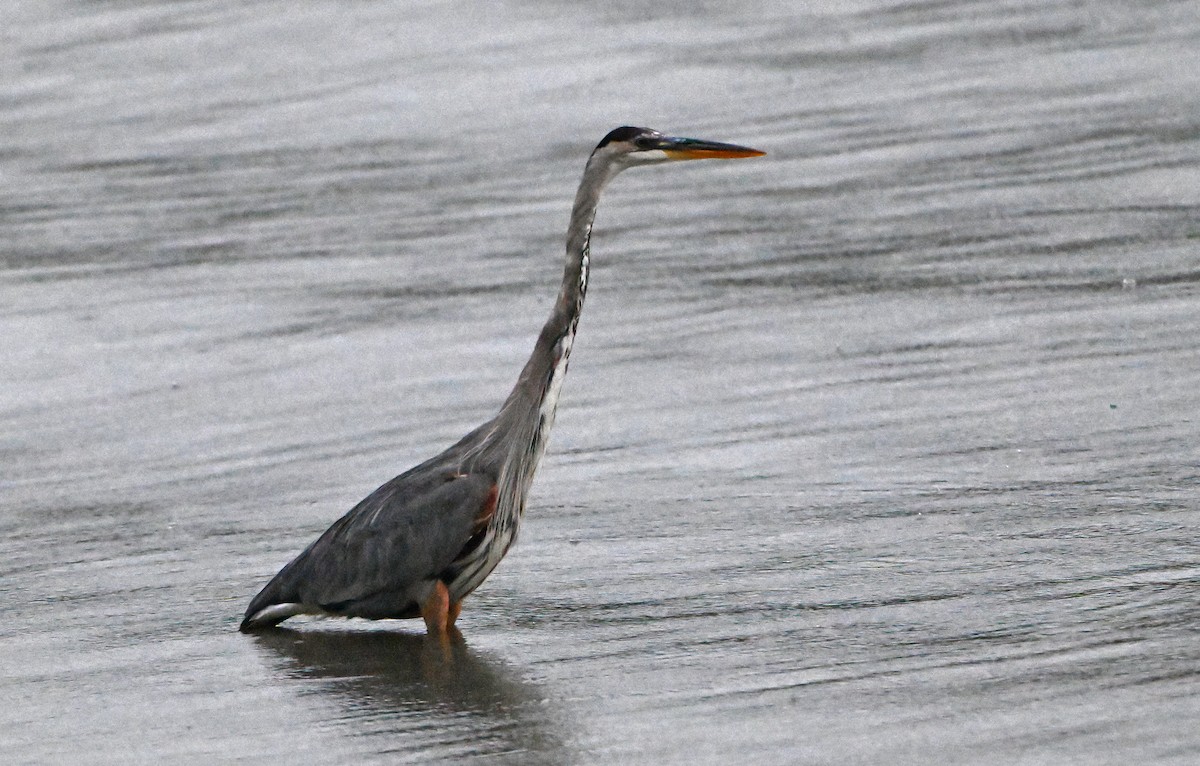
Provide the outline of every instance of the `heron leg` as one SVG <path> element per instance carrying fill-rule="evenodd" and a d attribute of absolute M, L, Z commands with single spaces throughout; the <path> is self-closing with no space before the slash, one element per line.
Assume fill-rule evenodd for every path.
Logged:
<path fill-rule="evenodd" d="M 450 617 L 450 606 L 449 592 L 443 581 L 437 580 L 430 594 L 421 607 L 421 615 L 425 623 L 429 635 L 445 636 L 454 619 Z"/>

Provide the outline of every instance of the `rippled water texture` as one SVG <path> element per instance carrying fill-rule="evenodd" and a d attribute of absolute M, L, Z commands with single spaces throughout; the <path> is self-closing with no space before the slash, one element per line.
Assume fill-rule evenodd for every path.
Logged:
<path fill-rule="evenodd" d="M 0 690 L 0 752 L 5 763 L 207 763 L 246 759 L 299 763 L 810 763 L 1200 763 L 1200 430 L 1196 416 L 1200 383 L 1200 5 L 1190 2 L 788 3 L 346 2 L 15 2 L 0 10 Z M 598 217 L 591 291 L 556 427 L 518 546 L 463 611 L 464 644 L 428 645 L 414 623 L 293 620 L 291 630 L 244 637 L 235 630 L 242 609 L 267 578 L 361 496 L 491 415 L 514 380 L 556 290 L 568 205 L 587 151 L 610 128 L 625 122 L 761 147 L 767 158 L 630 171 L 613 185 Z"/>

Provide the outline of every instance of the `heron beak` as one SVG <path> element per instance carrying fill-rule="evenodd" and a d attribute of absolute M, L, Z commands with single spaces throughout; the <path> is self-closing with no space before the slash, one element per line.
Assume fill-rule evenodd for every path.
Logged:
<path fill-rule="evenodd" d="M 733 144 L 707 141 L 688 138 L 664 137 L 656 148 L 661 149 L 671 160 L 727 159 L 745 158 L 763 156 L 766 152 Z"/>

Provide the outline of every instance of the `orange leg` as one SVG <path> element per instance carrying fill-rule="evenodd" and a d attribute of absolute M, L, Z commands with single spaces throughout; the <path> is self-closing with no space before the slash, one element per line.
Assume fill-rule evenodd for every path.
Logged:
<path fill-rule="evenodd" d="M 462 609 L 462 602 L 460 601 L 448 603 L 448 620 L 447 624 L 449 627 L 453 627 Z"/>
<path fill-rule="evenodd" d="M 443 582 L 437 581 L 432 591 L 421 608 L 421 615 L 425 623 L 429 635 L 445 636 L 453 621 L 450 615 L 450 606 L 449 592 Z"/>

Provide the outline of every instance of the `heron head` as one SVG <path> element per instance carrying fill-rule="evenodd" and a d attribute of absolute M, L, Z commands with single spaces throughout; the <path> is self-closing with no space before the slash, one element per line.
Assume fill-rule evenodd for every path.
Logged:
<path fill-rule="evenodd" d="M 707 159 L 731 159 L 763 156 L 765 152 L 737 145 L 689 138 L 671 137 L 649 128 L 624 126 L 613 130 L 600 141 L 593 153 L 593 157 L 605 156 L 620 167 L 684 160 Z"/>

